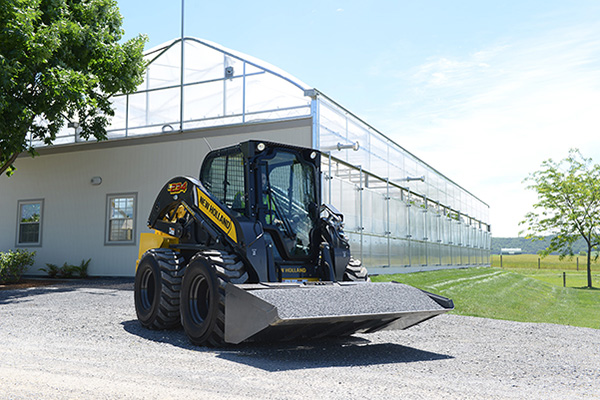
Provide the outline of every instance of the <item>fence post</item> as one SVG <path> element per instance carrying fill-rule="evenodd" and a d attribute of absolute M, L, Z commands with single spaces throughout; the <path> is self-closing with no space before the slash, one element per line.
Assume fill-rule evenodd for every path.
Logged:
<path fill-rule="evenodd" d="M 500 257 L 500 265 L 502 269 L 503 267 L 503 257 L 501 252 Z"/>
<path fill-rule="evenodd" d="M 563 272 L 563 287 L 566 287 L 566 272 Z"/>
<path fill-rule="evenodd" d="M 578 257 L 576 258 L 577 262 L 577 271 L 579 271 L 579 258 Z"/>
<path fill-rule="evenodd" d="M 541 267 L 541 260 L 542 259 L 538 258 L 538 269 L 542 268 Z"/>

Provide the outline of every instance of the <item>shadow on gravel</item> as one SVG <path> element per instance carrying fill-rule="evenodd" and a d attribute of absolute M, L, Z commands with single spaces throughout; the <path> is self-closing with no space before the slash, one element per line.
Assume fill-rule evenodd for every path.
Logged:
<path fill-rule="evenodd" d="M 161 343 L 166 343 L 193 351 L 216 353 L 218 358 L 258 368 L 269 372 L 334 367 L 366 366 L 452 359 L 453 356 L 425 351 L 392 343 L 380 343 L 374 344 L 368 340 L 360 337 L 329 338 L 295 343 L 278 342 L 274 343 L 248 343 L 216 349 L 192 345 L 189 341 L 183 330 L 155 331 L 143 328 L 137 320 L 121 322 L 127 332 L 145 339 Z"/>
<path fill-rule="evenodd" d="M 40 286 L 35 287 L 19 288 L 14 289 L 7 286 L 0 290 L 0 305 L 26 301 L 29 298 L 40 295 L 69 292 L 85 288 L 115 290 L 133 290 L 133 279 L 129 278 L 90 278 L 92 279 L 62 280 L 57 280 L 51 284 L 48 284 L 48 281 L 40 281 Z"/>
<path fill-rule="evenodd" d="M 392 343 L 384 343 L 372 344 L 369 340 L 353 337 L 342 339 L 329 339 L 295 345 L 285 344 L 270 344 L 246 345 L 238 349 L 231 349 L 220 351 L 219 358 L 243 364 L 271 372 L 318 368 L 337 367 L 367 366 L 387 364 L 392 364 L 451 359 L 451 356 L 421 350 Z"/>
<path fill-rule="evenodd" d="M 121 324 L 126 332 L 144 339 L 160 343 L 164 343 L 191 350 L 207 351 L 211 351 L 212 349 L 194 346 L 189 341 L 182 329 L 176 330 L 152 330 L 144 328 L 137 320 L 122 321 Z"/>
<path fill-rule="evenodd" d="M 35 296 L 42 295 L 52 293 L 56 293 L 67 292 L 75 290 L 77 288 L 69 287 L 46 286 L 44 287 L 33 288 L 19 289 L 7 289 L 0 291 L 0 305 L 14 303 L 19 302 L 30 301 L 32 300 L 27 299 Z"/>

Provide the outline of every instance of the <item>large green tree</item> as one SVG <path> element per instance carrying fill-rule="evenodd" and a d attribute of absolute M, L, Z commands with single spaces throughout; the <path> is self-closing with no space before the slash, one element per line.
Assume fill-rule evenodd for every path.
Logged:
<path fill-rule="evenodd" d="M 592 250 L 600 244 L 600 165 L 592 163 L 592 159 L 584 158 L 578 149 L 571 149 L 568 157 L 558 162 L 551 159 L 543 162 L 540 170 L 530 174 L 525 181 L 529 183 L 528 188 L 537 191 L 538 201 L 533 205 L 534 211 L 527 213 L 522 223 L 527 225 L 527 238 L 540 239 L 546 236 L 551 236 L 550 245 L 539 254 L 544 256 L 556 251 L 563 257 L 573 255 L 573 245 L 580 237 L 585 241 L 587 248 L 587 277 L 588 287 L 592 289 L 592 277 L 591 272 Z"/>
<path fill-rule="evenodd" d="M 79 135 L 85 139 L 93 137 L 99 140 L 105 139 L 110 117 L 114 115 L 110 99 L 117 92 L 131 92 L 142 82 L 144 69 L 143 50 L 147 37 L 140 35 L 122 43 L 122 19 L 115 0 L 0 0 L 0 175 L 6 171 L 9 176 L 15 170 L 14 163 L 20 153 L 27 151 L 32 155 L 36 154 L 30 140 L 40 140 L 49 145 L 54 141 L 59 130 L 66 122 L 76 123 L 80 126 Z"/>

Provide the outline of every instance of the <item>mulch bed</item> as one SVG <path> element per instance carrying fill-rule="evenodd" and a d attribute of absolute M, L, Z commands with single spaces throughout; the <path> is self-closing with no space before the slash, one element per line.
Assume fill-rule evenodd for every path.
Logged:
<path fill-rule="evenodd" d="M 12 283 L 0 284 L 0 290 L 10 290 L 17 289 L 32 288 L 52 285 L 57 283 L 57 280 L 34 279 L 22 279 L 16 283 Z"/>

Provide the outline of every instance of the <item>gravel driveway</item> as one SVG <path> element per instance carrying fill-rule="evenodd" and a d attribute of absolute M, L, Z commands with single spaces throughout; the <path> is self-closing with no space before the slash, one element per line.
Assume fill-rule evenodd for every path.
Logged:
<path fill-rule="evenodd" d="M 438 317 L 405 331 L 358 335 L 346 340 L 323 340 L 299 344 L 249 344 L 217 350 L 191 346 L 182 331 L 147 331 L 137 322 L 133 305 L 132 281 L 128 280 L 98 280 L 55 285 L 46 287 L 0 291 L 0 399 L 214 399 L 394 399 L 404 397 L 412 399 L 448 398 L 465 399 L 571 399 L 600 398 L 600 330 L 545 324 L 521 323 L 448 315 Z"/>

